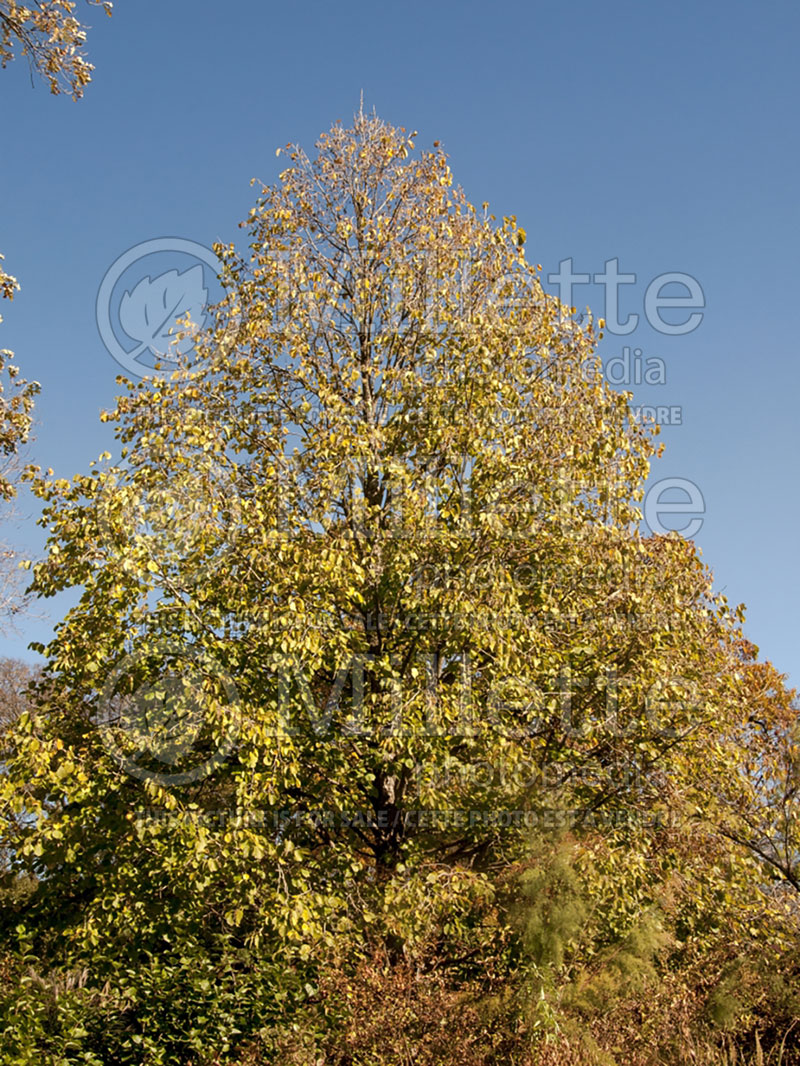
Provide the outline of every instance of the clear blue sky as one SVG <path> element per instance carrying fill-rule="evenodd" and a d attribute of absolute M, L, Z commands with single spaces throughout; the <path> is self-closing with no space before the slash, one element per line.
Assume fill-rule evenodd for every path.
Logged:
<path fill-rule="evenodd" d="M 127 248 L 153 238 L 173 235 L 202 243 L 241 238 L 237 225 L 255 199 L 248 179 L 275 180 L 280 164 L 274 149 L 292 139 L 308 146 L 337 119 L 349 120 L 360 98 L 389 122 L 420 130 L 419 144 L 442 140 L 456 179 L 475 203 L 488 200 L 497 215 L 514 213 L 527 231 L 529 255 L 551 274 L 570 256 L 576 273 L 599 274 L 611 258 L 638 281 L 620 288 L 620 317 L 641 316 L 632 334 L 605 337 L 600 353 L 610 360 L 626 345 L 663 362 L 667 383 L 634 389 L 637 402 L 680 408 L 681 424 L 664 427 L 666 453 L 653 478 L 687 478 L 701 488 L 707 507 L 696 539 L 730 600 L 748 604 L 747 635 L 797 683 L 800 673 L 795 607 L 800 592 L 797 415 L 800 386 L 797 326 L 800 63 L 800 8 L 789 2 L 754 4 L 705 0 L 658 5 L 639 2 L 451 2 L 273 4 L 246 0 L 227 6 L 202 0 L 118 0 L 113 20 L 84 5 L 95 78 L 81 102 L 51 98 L 43 84 L 33 86 L 23 60 L 0 74 L 4 129 L 0 159 L 0 250 L 24 287 L 12 306 L 3 307 L 2 346 L 13 348 L 26 375 L 43 383 L 33 458 L 65 477 L 84 470 L 111 439 L 97 414 L 112 405 L 119 368 L 103 347 L 95 321 L 95 299 L 103 274 Z M 664 336 L 644 321 L 644 294 L 652 279 L 669 272 L 688 273 L 701 284 L 705 299 L 702 323 L 686 335 Z M 0 653 L 25 655 L 27 640 L 47 637 L 47 621 L 33 619 Z M 595 282 L 574 289 L 575 303 L 603 311 L 605 289 Z M 43 538 L 28 521 L 15 539 L 30 552 L 38 550 Z"/>

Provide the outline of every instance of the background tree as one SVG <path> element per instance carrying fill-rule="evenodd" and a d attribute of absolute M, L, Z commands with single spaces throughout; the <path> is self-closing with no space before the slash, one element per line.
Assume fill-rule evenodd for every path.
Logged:
<path fill-rule="evenodd" d="M 0 0 L 0 66 L 5 67 L 18 54 L 27 57 L 32 72 L 44 78 L 55 95 L 67 90 L 75 100 L 81 97 L 94 69 L 82 52 L 87 30 L 72 15 L 77 5 L 69 0 L 38 0 L 34 7 L 28 7 L 11 0 Z M 11 351 L 4 349 L 0 351 L 0 486 L 0 504 L 6 508 L 4 518 L 7 524 L 12 515 L 6 504 L 16 495 L 20 465 L 20 449 L 28 440 L 32 423 L 31 413 L 34 399 L 39 390 L 39 383 L 20 380 Z M 0 542 L 0 622 L 6 624 L 22 608 L 23 600 L 17 569 L 19 555 L 8 545 Z M 19 286 L 16 278 L 4 271 L 3 258 L 0 254 L 0 297 L 12 300 Z M 107 0 L 86 0 L 92 4 L 101 6 L 110 17 L 113 5 Z"/>
<path fill-rule="evenodd" d="M 4 732 L 12 727 L 26 708 L 25 689 L 36 673 L 35 668 L 19 660 L 5 658 L 0 660 L 0 729 Z"/>
<path fill-rule="evenodd" d="M 38 0 L 32 8 L 18 3 L 13 0 L 1 0 L 0 5 L 0 64 L 4 67 L 18 55 L 26 57 L 32 70 L 46 80 L 53 95 L 67 91 L 76 99 L 80 98 L 90 80 L 93 67 L 87 60 L 83 51 L 86 38 L 86 28 L 73 16 L 77 5 L 73 0 Z M 113 5 L 107 0 L 86 0 L 91 4 L 102 7 L 110 17 Z"/>
<path fill-rule="evenodd" d="M 38 382 L 28 382 L 21 378 L 10 351 L 3 349 L 0 353 L 0 506 L 4 523 L 8 525 L 13 515 L 12 502 L 17 495 L 20 481 L 22 451 L 29 438 L 32 425 L 32 409 L 39 387 Z M 18 567 L 20 555 L 9 544 L 0 542 L 0 632 L 23 606 L 24 600 Z M 15 280 L 6 275 L 9 284 L 3 288 L 3 295 L 12 299 Z"/>

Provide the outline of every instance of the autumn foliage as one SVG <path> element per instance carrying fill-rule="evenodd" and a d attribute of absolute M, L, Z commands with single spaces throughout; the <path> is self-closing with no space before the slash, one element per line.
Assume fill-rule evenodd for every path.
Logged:
<path fill-rule="evenodd" d="M 288 145 L 279 182 L 263 189 L 245 225 L 250 247 L 218 246 L 226 295 L 192 362 L 128 386 L 111 413 L 120 448 L 68 482 L 30 473 L 50 531 L 49 554 L 33 568 L 33 591 L 83 590 L 44 652 L 47 664 L 14 723 L 0 785 L 4 822 L 3 1011 L 5 1061 L 71 1063 L 524 1064 L 723 1063 L 738 1055 L 797 1061 L 798 973 L 797 709 L 783 679 L 741 635 L 742 610 L 727 605 L 690 541 L 641 533 L 639 506 L 656 442 L 602 375 L 594 353 L 603 322 L 581 325 L 542 285 L 517 221 L 474 208 L 454 182 L 443 150 L 418 151 L 415 136 L 364 113 L 322 136 L 314 159 Z"/>

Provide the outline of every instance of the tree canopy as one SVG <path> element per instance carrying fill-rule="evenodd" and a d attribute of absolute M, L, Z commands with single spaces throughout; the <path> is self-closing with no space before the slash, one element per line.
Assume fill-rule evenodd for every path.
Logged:
<path fill-rule="evenodd" d="M 741 635 L 742 610 L 726 603 L 689 540 L 641 533 L 639 504 L 657 435 L 605 381 L 594 352 L 604 323 L 582 323 L 543 288 L 517 221 L 474 208 L 454 182 L 443 150 L 417 151 L 416 135 L 363 113 L 322 135 L 315 158 L 290 145 L 278 183 L 264 188 L 246 223 L 249 251 L 218 245 L 225 297 L 187 365 L 128 385 L 111 413 L 120 447 L 71 481 L 30 474 L 50 533 L 48 556 L 32 569 L 35 594 L 83 589 L 49 646 L 0 781 L 10 893 L 3 929 L 14 990 L 5 995 L 6 1048 L 18 1063 L 31 1047 L 59 1062 L 547 1062 L 556 1036 L 577 1062 L 683 1061 L 730 1028 L 748 1040 L 791 1019 L 797 937 L 796 708 L 782 678 Z M 756 994 L 766 955 L 781 987 Z"/>

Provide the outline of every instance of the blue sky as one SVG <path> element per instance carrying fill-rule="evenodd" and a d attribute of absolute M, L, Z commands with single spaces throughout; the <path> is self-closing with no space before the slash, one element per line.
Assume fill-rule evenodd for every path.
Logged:
<path fill-rule="evenodd" d="M 244 0 L 228 7 L 205 0 L 118 0 L 112 20 L 84 5 L 95 77 L 82 102 L 52 98 L 19 60 L 0 75 L 4 127 L 0 161 L 0 249 L 23 287 L 13 305 L 3 307 L 2 346 L 14 349 L 25 374 L 43 385 L 33 459 L 70 477 L 112 443 L 98 412 L 113 405 L 119 367 L 104 348 L 95 320 L 96 293 L 109 267 L 131 246 L 166 236 L 200 243 L 241 239 L 237 224 L 255 200 L 250 178 L 273 182 L 281 166 L 274 149 L 292 139 L 308 146 L 337 119 L 349 120 L 360 99 L 390 122 L 420 131 L 419 145 L 442 141 L 456 179 L 473 202 L 489 201 L 495 214 L 515 214 L 528 234 L 528 255 L 551 275 L 570 257 L 576 273 L 600 274 L 610 259 L 637 281 L 620 287 L 620 317 L 641 316 L 632 334 L 605 336 L 600 352 L 608 360 L 639 347 L 642 361 L 663 360 L 664 384 L 633 388 L 637 402 L 679 409 L 661 434 L 667 450 L 652 479 L 682 478 L 698 486 L 706 506 L 696 539 L 730 601 L 748 604 L 747 634 L 796 684 L 800 677 L 795 611 L 799 590 L 796 420 L 800 375 L 796 326 L 800 69 L 796 56 L 800 11 L 793 3 L 678 2 L 667 5 L 636 3 L 451 2 L 270 4 Z M 652 328 L 645 315 L 645 293 L 654 278 L 678 272 L 695 278 L 705 296 L 701 324 L 689 334 L 667 335 Z M 25 644 L 47 636 L 48 621 L 34 617 L 17 636 L 0 642 L 0 653 L 30 657 Z M 603 314 L 605 288 L 595 281 L 574 288 L 574 302 Z M 35 553 L 43 540 L 30 519 L 17 530 L 16 543 Z M 45 603 L 54 622 L 64 608 Z M 692 312 L 666 312 L 680 323 Z"/>

